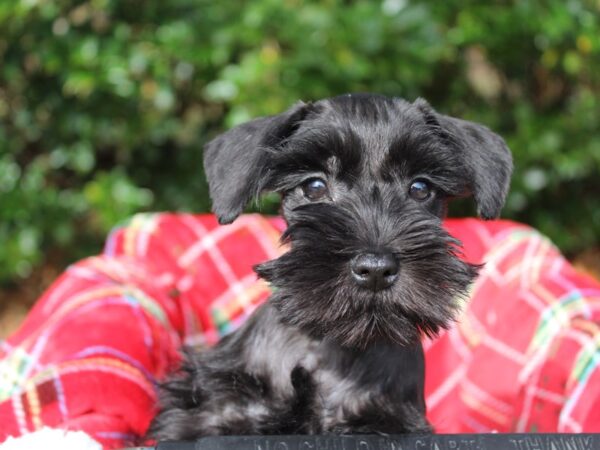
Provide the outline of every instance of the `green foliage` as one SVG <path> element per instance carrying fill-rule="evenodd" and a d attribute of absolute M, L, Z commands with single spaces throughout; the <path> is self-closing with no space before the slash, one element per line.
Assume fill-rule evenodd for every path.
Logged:
<path fill-rule="evenodd" d="M 426 97 L 438 110 L 488 124 L 506 138 L 514 152 L 517 169 L 505 215 L 536 225 L 569 252 L 598 242 L 600 231 L 600 5 L 594 0 L 569 0 L 481 2 L 459 0 L 353 0 L 258 0 L 233 2 L 201 0 L 17 0 L 0 3 L 0 281 L 24 277 L 50 251 L 58 251 L 68 261 L 97 249 L 108 228 L 137 210 L 208 210 L 209 203 L 201 169 L 201 146 L 219 131 L 256 116 L 280 112 L 299 99 L 309 100 L 352 91 L 371 91 L 409 98 Z"/>

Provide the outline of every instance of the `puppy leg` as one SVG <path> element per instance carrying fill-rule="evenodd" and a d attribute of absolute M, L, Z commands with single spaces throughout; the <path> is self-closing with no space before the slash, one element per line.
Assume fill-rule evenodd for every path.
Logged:
<path fill-rule="evenodd" d="M 182 377 L 169 381 L 162 385 L 161 403 L 163 407 L 153 422 L 150 433 L 154 437 L 160 440 L 187 440 L 209 435 L 261 433 L 264 424 L 269 422 L 270 411 L 262 398 L 268 392 L 268 385 L 263 379 L 235 369 L 215 372 L 209 366 L 211 362 L 207 357 L 204 365 L 193 371 L 187 371 Z"/>
<path fill-rule="evenodd" d="M 162 408 L 152 424 L 150 435 L 161 440 L 194 439 L 202 436 L 229 434 L 234 435 L 300 433 L 314 433 L 316 429 L 313 411 L 316 386 L 311 374 L 301 366 L 296 358 L 308 354 L 306 339 L 292 332 L 273 317 L 274 310 L 266 305 L 255 312 L 242 328 L 224 339 L 213 349 L 200 353 L 188 352 L 179 375 L 162 384 L 160 404 Z"/>
<path fill-rule="evenodd" d="M 314 434 L 319 432 L 320 427 L 315 410 L 315 399 L 317 388 L 312 376 L 306 369 L 301 366 L 296 366 L 291 373 L 291 383 L 294 389 L 294 400 L 289 411 L 287 419 L 283 419 L 279 432 L 282 434 Z"/>
<path fill-rule="evenodd" d="M 434 432 L 422 411 L 410 404 L 405 404 L 400 408 L 394 407 L 388 404 L 383 404 L 377 405 L 373 404 L 369 410 L 364 410 L 357 414 L 350 414 L 344 417 L 343 420 L 337 423 L 328 431 L 337 434 L 391 434 L 414 433 L 422 434 Z"/>

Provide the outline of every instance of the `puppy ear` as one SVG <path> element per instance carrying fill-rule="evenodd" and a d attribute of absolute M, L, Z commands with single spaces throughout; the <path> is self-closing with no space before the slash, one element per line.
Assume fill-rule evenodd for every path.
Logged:
<path fill-rule="evenodd" d="M 268 150 L 278 147 L 294 133 L 307 113 L 309 104 L 299 102 L 287 111 L 278 115 L 256 119 L 236 127 L 218 136 L 207 144 L 204 149 L 204 164 L 213 210 L 221 224 L 232 223 L 250 200 L 259 196 L 264 187 L 269 164 Z"/>
<path fill-rule="evenodd" d="M 513 165 L 511 153 L 505 142 L 501 137 L 482 125 L 440 114 L 434 111 L 424 99 L 418 99 L 413 103 L 423 114 L 428 125 L 433 126 L 444 141 L 460 152 L 466 169 L 469 182 L 469 193 L 474 196 L 477 206 L 478 214 L 484 219 L 492 219 L 498 217 L 503 206 L 508 192 Z"/>

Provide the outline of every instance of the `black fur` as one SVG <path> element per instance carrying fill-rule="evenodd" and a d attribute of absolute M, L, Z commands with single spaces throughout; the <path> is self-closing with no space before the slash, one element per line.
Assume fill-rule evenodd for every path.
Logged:
<path fill-rule="evenodd" d="M 422 334 L 433 335 L 450 324 L 478 268 L 459 259 L 459 243 L 445 232 L 442 226 L 448 200 L 473 194 L 482 218 L 496 218 L 505 200 L 512 166 L 510 153 L 501 138 L 482 126 L 438 114 L 421 98 L 413 103 L 374 95 L 353 94 L 296 106 L 281 115 L 253 120 L 218 137 L 205 147 L 205 164 L 214 210 L 222 224 L 233 221 L 249 200 L 268 190 L 279 192 L 288 227 L 282 238 L 292 249 L 279 258 L 256 266 L 257 273 L 276 287 L 273 295 L 242 327 L 209 351 L 187 354 L 181 371 L 162 386 L 161 409 L 150 430 L 157 439 L 188 439 L 217 434 L 346 433 L 394 433 L 431 431 L 426 419 L 423 393 L 424 361 L 420 338 Z M 390 254 L 400 266 L 389 287 L 368 289 L 356 281 L 355 257 L 366 254 Z M 312 201 L 302 185 L 317 177 L 328 185 L 327 196 Z M 424 180 L 432 189 L 432 194 L 423 201 L 410 196 L 409 191 L 414 180 Z"/>

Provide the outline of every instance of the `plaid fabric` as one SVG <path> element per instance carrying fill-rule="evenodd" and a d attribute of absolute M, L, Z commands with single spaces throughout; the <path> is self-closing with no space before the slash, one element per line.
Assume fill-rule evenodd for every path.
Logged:
<path fill-rule="evenodd" d="M 82 261 L 69 268 L 40 299 L 18 332 L 0 344 L 0 443 L 9 435 L 17 435 L 49 426 L 85 431 L 110 449 L 133 443 L 145 432 L 153 414 L 156 397 L 154 383 L 178 363 L 177 349 L 184 343 L 206 347 L 239 325 L 268 295 L 268 287 L 253 274 L 251 265 L 278 256 L 283 250 L 278 243 L 283 221 L 253 215 L 243 216 L 231 225 L 220 227 L 211 215 L 142 214 L 111 234 L 102 255 Z M 600 431 L 599 329 L 600 285 L 575 271 L 546 239 L 530 228 L 504 221 L 489 222 L 467 219 L 447 221 L 448 230 L 464 243 L 467 260 L 487 263 L 473 289 L 472 298 L 457 325 L 437 340 L 426 342 L 427 373 L 426 390 L 430 418 L 439 432 L 530 431 Z"/>
<path fill-rule="evenodd" d="M 427 368 L 426 395 L 430 419 L 439 432 L 556 432 L 600 432 L 600 285 L 594 280 L 575 271 L 549 240 L 530 228 L 502 221 L 486 223 L 471 219 L 447 222 L 449 232 L 465 243 L 466 257 L 474 262 L 485 262 L 485 266 L 472 289 L 471 300 L 455 327 L 437 340 L 427 343 Z"/>

